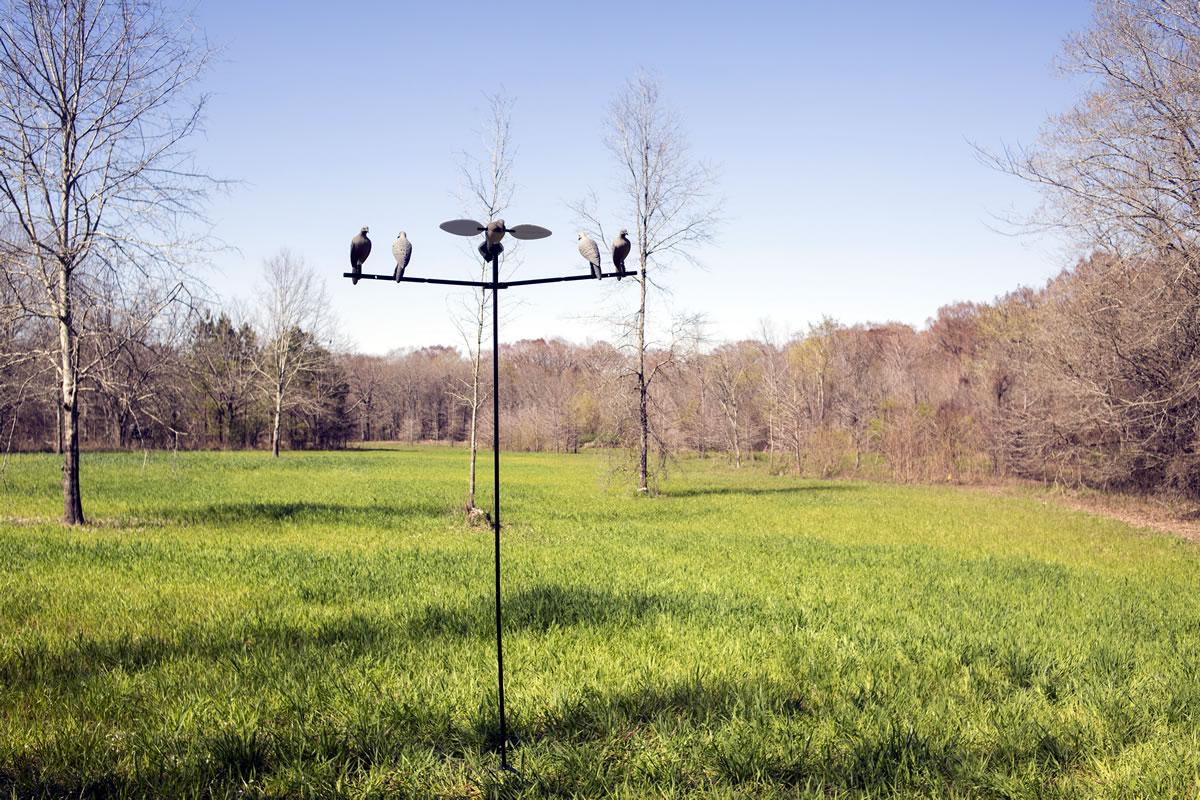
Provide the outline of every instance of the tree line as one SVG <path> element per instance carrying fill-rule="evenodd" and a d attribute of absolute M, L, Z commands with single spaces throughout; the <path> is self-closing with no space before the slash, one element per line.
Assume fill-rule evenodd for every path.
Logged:
<path fill-rule="evenodd" d="M 755 460 L 775 471 L 812 476 L 967 482 L 1015 477 L 1137 491 L 1171 490 L 1200 496 L 1194 443 L 1200 404 L 1200 297 L 1168 260 L 1137 264 L 1097 254 L 1037 290 L 1021 289 L 987 304 L 960 303 L 944 307 L 921 329 L 899 323 L 845 325 L 830 319 L 783 338 L 765 328 L 758 337 L 734 342 L 706 343 L 701 326 L 672 350 L 650 348 L 645 357 L 659 376 L 648 397 L 653 460 L 663 463 L 683 453 L 726 459 L 734 469 Z M 305 329 L 246 323 L 222 310 L 151 326 L 137 342 L 126 342 L 81 386 L 80 433 L 85 448 L 271 448 L 276 409 L 281 408 L 279 442 L 290 448 L 334 448 L 374 440 L 468 445 L 477 366 L 471 354 L 444 345 L 373 355 L 331 350 Z M 640 432 L 635 352 L 602 341 L 585 345 L 537 338 L 501 347 L 502 446 L 521 450 L 573 452 L 596 447 L 637 449 Z M 7 369 L 0 413 L 10 448 L 46 450 L 63 446 L 54 377 L 32 364 Z M 280 344 L 299 362 L 281 405 L 278 401 Z M 489 350 L 482 351 L 482 394 L 491 397 Z M 480 437 L 490 440 L 490 415 L 479 415 Z"/>
<path fill-rule="evenodd" d="M 167 449 L 232 449 L 281 446 L 299 449 L 343 447 L 352 435 L 352 423 L 347 414 L 348 386 L 342 358 L 319 343 L 310 332 L 296 327 L 270 339 L 259 325 L 234 321 L 226 311 L 195 314 L 182 329 L 157 324 L 139 339 L 122 341 L 101 367 L 79 381 L 78 432 L 82 449 L 162 448 Z M 11 450 L 50 450 L 62 453 L 65 445 L 56 377 L 29 361 L 24 367 L 6 369 L 0 394 L 0 418 L 4 421 L 5 445 Z M 279 366 L 280 351 L 305 359 L 303 368 L 290 371 Z M 279 436 L 273 436 L 277 401 L 282 403 Z M 278 393 L 281 375 L 290 384 L 281 398 Z"/>

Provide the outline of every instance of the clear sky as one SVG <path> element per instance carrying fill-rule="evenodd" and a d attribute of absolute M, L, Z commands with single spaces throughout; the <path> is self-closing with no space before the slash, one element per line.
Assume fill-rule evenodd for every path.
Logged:
<path fill-rule="evenodd" d="M 525 244 L 521 278 L 582 270 L 568 200 L 614 187 L 615 169 L 601 141 L 609 100 L 640 66 L 658 74 L 667 101 L 682 114 L 695 155 L 719 166 L 726 221 L 715 244 L 699 254 L 705 269 L 679 265 L 666 277 L 672 309 L 706 314 L 715 339 L 754 335 L 765 318 L 786 334 L 829 315 L 844 322 L 897 320 L 921 326 L 941 305 L 958 300 L 988 300 L 1021 284 L 1039 285 L 1071 261 L 1060 243 L 999 235 L 992 215 L 1035 206 L 1033 190 L 980 164 L 970 145 L 1031 140 L 1048 115 L 1067 108 L 1077 89 L 1052 66 L 1065 36 L 1088 25 L 1092 5 L 1084 0 L 944 2 L 786 2 L 424 3 L 234 2 L 211 0 L 196 8 L 196 19 L 222 54 L 205 81 L 213 96 L 198 155 L 212 173 L 244 182 L 210 207 L 218 236 L 236 251 L 219 254 L 210 283 L 222 294 L 250 299 L 264 258 L 286 245 L 327 276 L 331 301 L 348 339 L 364 352 L 460 341 L 449 315 L 462 293 L 440 287 L 345 281 L 349 240 L 362 224 L 370 224 L 375 248 L 367 271 L 391 272 L 390 241 L 403 228 L 414 245 L 411 273 L 465 278 L 476 268 L 459 241 L 437 229 L 439 221 L 459 216 L 457 160 L 461 151 L 477 151 L 484 93 L 502 89 L 516 100 L 513 122 L 518 190 L 508 223 L 537 223 L 555 231 L 551 239 Z M 525 289 L 515 312 L 504 316 L 503 340 L 557 336 L 577 341 L 610 337 L 607 326 L 588 317 L 594 309 L 636 302 L 631 282 L 600 286 L 583 282 Z"/>

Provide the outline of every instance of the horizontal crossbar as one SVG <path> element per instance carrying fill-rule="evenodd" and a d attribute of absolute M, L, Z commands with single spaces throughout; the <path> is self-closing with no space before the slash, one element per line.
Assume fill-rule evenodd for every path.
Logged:
<path fill-rule="evenodd" d="M 519 286 L 586 280 L 597 280 L 590 274 L 518 280 L 502 281 L 494 285 L 494 288 L 503 289 Z M 412 276 L 404 276 L 398 281 L 432 284 L 486 288 L 493 288 L 493 283 L 489 281 L 470 281 Z M 397 281 L 392 275 L 363 273 L 358 278 L 367 280 Z M 637 275 L 637 271 L 630 271 L 623 274 L 615 272 L 601 274 L 603 278 L 620 277 L 633 277 Z M 342 277 L 353 278 L 353 273 L 345 272 Z"/>

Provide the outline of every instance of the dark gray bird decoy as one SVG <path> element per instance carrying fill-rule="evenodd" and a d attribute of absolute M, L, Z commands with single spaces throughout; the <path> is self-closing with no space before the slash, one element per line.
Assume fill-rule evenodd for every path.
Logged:
<path fill-rule="evenodd" d="M 615 268 L 618 273 L 617 279 L 619 280 L 628 273 L 624 264 L 631 250 L 631 243 L 627 236 L 628 232 L 627 229 L 622 229 L 612 246 L 612 261 Z"/>
<path fill-rule="evenodd" d="M 363 264 L 368 257 L 371 251 L 372 244 L 367 235 L 369 228 L 364 225 L 356 236 L 351 239 L 350 260 L 352 268 L 352 283 L 356 285 L 361 276 Z"/>
<path fill-rule="evenodd" d="M 392 251 L 396 264 L 394 272 L 394 277 L 398 283 L 403 276 L 405 269 L 408 265 L 411 258 L 412 247 L 404 231 L 401 231 L 393 242 Z"/>
<path fill-rule="evenodd" d="M 584 232 L 580 232 L 578 237 L 579 241 L 579 252 L 590 265 L 593 276 L 598 279 L 602 277 L 602 273 L 599 249 L 596 243 Z"/>

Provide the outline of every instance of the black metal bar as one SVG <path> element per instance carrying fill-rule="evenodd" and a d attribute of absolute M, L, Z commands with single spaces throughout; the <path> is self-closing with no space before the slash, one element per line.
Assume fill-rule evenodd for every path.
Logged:
<path fill-rule="evenodd" d="M 494 288 L 506 289 L 510 287 L 585 280 L 597 280 L 594 276 L 588 274 L 518 280 L 502 282 L 488 282 L 405 276 L 401 278 L 399 282 L 409 282 L 458 286 L 464 286 L 489 289 Z M 362 273 L 359 279 L 395 281 L 394 277 L 390 275 Z M 637 271 L 631 271 L 623 274 L 614 272 L 602 274 L 603 278 L 620 277 L 633 277 L 637 275 Z M 353 273 L 343 273 L 343 277 L 352 278 Z"/>
<path fill-rule="evenodd" d="M 577 275 L 508 281 L 502 284 L 501 288 L 571 281 L 592 280 L 598 280 L 592 274 L 585 275 Z M 637 272 L 633 272 L 619 273 L 615 272 L 602 274 L 603 278 L 616 277 L 627 277 L 636 276 Z"/>
<path fill-rule="evenodd" d="M 508 740 L 505 707 L 502 632 L 500 510 L 500 397 L 499 367 L 500 355 L 498 331 L 499 327 L 498 292 L 500 285 L 498 279 L 499 252 L 492 252 L 492 267 L 493 365 L 493 439 L 494 461 L 493 512 L 496 650 L 498 677 L 498 700 L 502 770 L 508 770 L 507 752 Z"/>
<path fill-rule="evenodd" d="M 400 282 L 411 282 L 433 284 L 490 288 L 492 284 L 488 282 L 470 281 L 447 279 L 405 276 L 400 278 Z M 392 275 L 363 273 L 358 277 L 361 279 L 394 281 L 396 280 Z M 353 273 L 345 272 L 342 277 L 353 278 Z"/>

